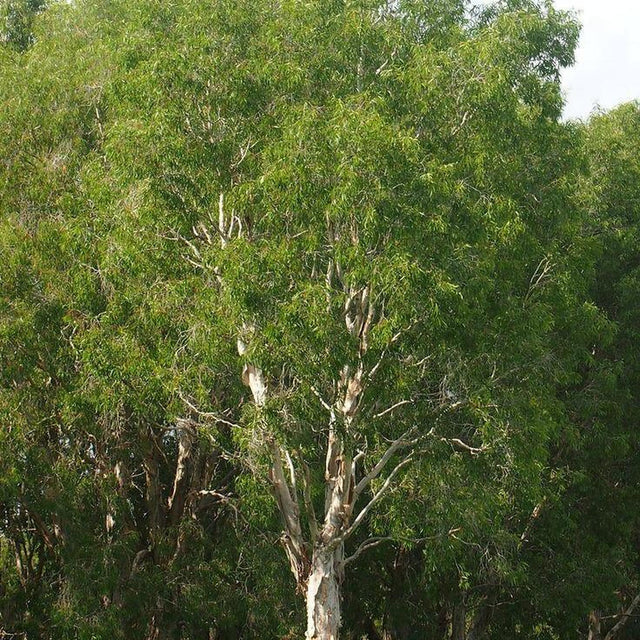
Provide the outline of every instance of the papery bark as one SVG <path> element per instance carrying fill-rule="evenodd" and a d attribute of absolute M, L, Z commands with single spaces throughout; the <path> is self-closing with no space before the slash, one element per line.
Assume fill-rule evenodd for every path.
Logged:
<path fill-rule="evenodd" d="M 307 623 L 306 640 L 338 640 L 341 621 L 341 604 L 342 560 L 343 553 L 341 544 L 335 549 L 331 549 L 331 545 L 320 544 L 314 549 L 306 596 L 307 616 Z"/>

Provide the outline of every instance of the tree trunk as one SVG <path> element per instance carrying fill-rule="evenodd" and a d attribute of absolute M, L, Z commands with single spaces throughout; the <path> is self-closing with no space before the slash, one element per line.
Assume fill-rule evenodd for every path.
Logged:
<path fill-rule="evenodd" d="M 466 636 L 466 607 L 463 598 L 460 602 L 453 606 L 452 625 L 451 640 L 465 640 Z"/>
<path fill-rule="evenodd" d="M 592 610 L 589 615 L 589 627 L 588 640 L 602 640 L 601 629 L 600 617 L 600 613 L 596 610 Z"/>
<path fill-rule="evenodd" d="M 308 581 L 306 598 L 307 606 L 307 625 L 306 640 L 338 640 L 341 621 L 342 545 L 334 551 L 321 544 L 314 549 Z"/>

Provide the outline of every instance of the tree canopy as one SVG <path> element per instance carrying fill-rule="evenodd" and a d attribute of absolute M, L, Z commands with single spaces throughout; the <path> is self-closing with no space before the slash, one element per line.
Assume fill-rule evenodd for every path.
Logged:
<path fill-rule="evenodd" d="M 0 59 L 0 634 L 45 638 L 284 638 L 378 640 L 514 638 L 634 638 L 638 591 L 638 339 L 639 104 L 629 104 L 581 123 L 563 123 L 559 72 L 572 63 L 579 30 L 575 17 L 544 1 L 506 0 L 476 7 L 463 0 L 381 2 L 377 0 L 93 1 L 18 4 L 6 3 Z"/>

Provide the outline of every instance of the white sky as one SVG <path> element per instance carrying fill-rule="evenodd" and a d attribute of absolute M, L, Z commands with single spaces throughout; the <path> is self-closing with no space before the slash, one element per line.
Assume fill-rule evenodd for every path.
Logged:
<path fill-rule="evenodd" d="M 607 110 L 623 102 L 640 98 L 640 0 L 555 0 L 554 5 L 559 9 L 575 9 L 583 26 L 579 46 L 576 53 L 576 63 L 574 67 L 565 71 L 563 75 L 563 87 L 567 102 L 564 114 L 565 118 L 586 118 L 597 105 Z"/>

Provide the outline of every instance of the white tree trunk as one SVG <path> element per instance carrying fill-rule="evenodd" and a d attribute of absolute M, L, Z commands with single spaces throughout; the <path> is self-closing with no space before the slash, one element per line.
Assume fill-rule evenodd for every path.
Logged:
<path fill-rule="evenodd" d="M 331 550 L 322 544 L 314 549 L 308 581 L 306 598 L 307 610 L 307 623 L 306 640 L 338 640 L 341 621 L 341 605 L 342 559 L 343 553 L 341 544 L 337 550 Z"/>

